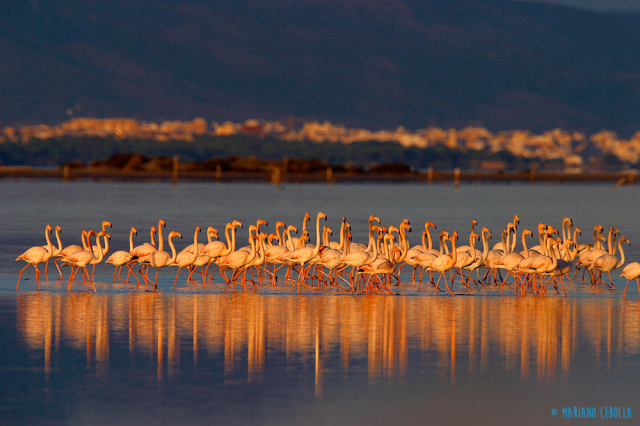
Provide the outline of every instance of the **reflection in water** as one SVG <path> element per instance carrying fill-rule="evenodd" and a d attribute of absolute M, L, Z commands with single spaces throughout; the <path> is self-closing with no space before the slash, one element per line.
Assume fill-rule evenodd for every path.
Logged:
<path fill-rule="evenodd" d="M 638 357 L 640 342 L 640 303 L 609 299 L 521 298 L 463 297 L 458 298 L 337 296 L 309 297 L 238 294 L 169 294 L 151 293 L 121 294 L 55 293 L 38 292 L 18 295 L 18 335 L 30 349 L 44 351 L 45 375 L 47 379 L 62 345 L 84 353 L 88 367 L 94 369 L 99 379 L 108 377 L 110 352 L 117 347 L 127 348 L 131 359 L 144 355 L 156 360 L 158 381 L 180 375 L 181 355 L 191 357 L 195 369 L 201 356 L 223 356 L 225 378 L 246 371 L 247 381 L 262 381 L 268 360 L 285 364 L 285 368 L 314 365 L 316 396 L 322 395 L 326 367 L 346 375 L 356 366 L 365 366 L 371 385 L 381 379 L 405 377 L 411 368 L 434 367 L 441 377 L 454 382 L 460 377 L 480 375 L 493 365 L 522 379 L 550 383 L 569 374 L 578 354 L 593 357 L 595 368 L 611 368 L 612 361 L 624 357 Z"/>

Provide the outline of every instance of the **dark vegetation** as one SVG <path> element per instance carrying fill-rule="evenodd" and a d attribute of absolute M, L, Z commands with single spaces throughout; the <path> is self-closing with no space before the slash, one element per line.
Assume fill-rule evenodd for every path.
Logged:
<path fill-rule="evenodd" d="M 501 161 L 511 170 L 528 170 L 530 160 L 516 157 L 507 152 L 492 154 L 486 151 L 464 151 L 454 150 L 441 146 L 425 149 L 413 147 L 406 148 L 397 143 L 368 142 L 345 145 L 337 143 L 288 142 L 275 139 L 249 136 L 232 136 L 228 137 L 201 137 L 192 142 L 172 141 L 166 142 L 93 138 L 63 138 L 56 140 L 32 140 L 28 144 L 14 143 L 0 144 L 0 165 L 55 166 L 72 163 L 76 165 L 91 165 L 97 167 L 125 168 L 129 170 L 163 170 L 171 166 L 171 157 L 177 155 L 181 163 L 195 163 L 192 170 L 215 170 L 219 163 L 225 170 L 261 170 L 270 168 L 269 161 L 288 161 L 288 171 L 316 171 L 329 165 L 355 171 L 359 168 L 386 173 L 400 173 L 412 170 L 417 171 L 432 167 L 436 169 L 450 169 L 458 167 L 464 170 L 475 168 L 479 161 Z M 142 154 L 136 161 L 127 156 L 115 157 L 106 162 L 112 156 L 123 153 Z M 240 159 L 249 157 L 260 159 L 264 164 L 255 162 L 243 164 Z M 166 158 L 146 165 L 151 157 Z M 315 159 L 316 163 L 306 161 L 304 166 L 298 162 L 303 159 Z"/>

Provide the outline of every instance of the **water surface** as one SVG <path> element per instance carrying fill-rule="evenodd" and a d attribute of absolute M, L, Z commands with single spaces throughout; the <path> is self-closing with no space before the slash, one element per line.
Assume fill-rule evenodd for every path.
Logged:
<path fill-rule="evenodd" d="M 467 239 L 471 218 L 497 232 L 518 213 L 522 226 L 534 230 L 540 220 L 559 228 L 563 216 L 570 216 L 584 231 L 581 242 L 588 242 L 594 225 L 617 226 L 634 244 L 624 252 L 637 261 L 640 230 L 636 224 L 638 189 L 630 186 L 615 190 L 609 185 L 464 185 L 457 191 L 447 185 L 289 184 L 280 190 L 261 184 L 152 183 L 0 181 L 0 348 L 0 423 L 69 425 L 100 424 L 346 424 L 569 424 L 587 421 L 561 419 L 562 406 L 624 406 L 640 417 L 636 398 L 640 369 L 640 302 L 634 284 L 626 301 L 621 297 L 625 282 L 614 274 L 615 291 L 569 283 L 566 298 L 550 291 L 548 297 L 518 296 L 508 290 L 500 297 L 496 288 L 467 290 L 457 284 L 458 297 L 433 297 L 432 292 L 419 292 L 411 285 L 408 267 L 393 295 L 354 296 L 334 291 L 297 295 L 292 287 L 261 287 L 258 294 L 225 292 L 219 280 L 198 289 L 182 280 L 173 288 L 174 269 L 160 272 L 159 292 L 146 292 L 133 286 L 112 283 L 112 265 L 97 266 L 97 294 L 76 283 L 71 292 L 53 276 L 37 292 L 32 269 L 27 269 L 17 292 L 14 288 L 21 265 L 13 260 L 29 246 L 44 243 L 44 225 L 62 225 L 64 244 L 79 243 L 80 229 L 98 229 L 103 219 L 113 222 L 111 249 L 126 249 L 131 225 L 141 230 L 135 242 L 147 241 L 149 227 L 162 217 L 170 229 L 186 235 L 177 248 L 189 245 L 195 225 L 222 228 L 234 218 L 252 224 L 260 217 L 269 221 L 269 232 L 278 219 L 299 226 L 305 212 L 323 211 L 336 231 L 344 214 L 352 223 L 356 241 L 366 239 L 366 220 L 373 212 L 387 225 L 409 218 L 416 232 L 409 235 L 413 245 L 427 219 Z"/>

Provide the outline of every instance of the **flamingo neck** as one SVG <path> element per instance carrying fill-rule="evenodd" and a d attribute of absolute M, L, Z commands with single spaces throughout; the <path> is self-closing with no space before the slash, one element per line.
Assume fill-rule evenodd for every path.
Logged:
<path fill-rule="evenodd" d="M 152 228 L 150 231 L 150 235 L 151 245 L 155 247 L 156 245 L 155 238 L 154 234 L 155 234 L 153 227 Z"/>
<path fill-rule="evenodd" d="M 610 229 L 607 240 L 607 247 L 609 254 L 615 254 L 615 249 L 614 251 L 615 246 L 615 242 L 613 239 L 613 228 L 610 228 Z"/>
<path fill-rule="evenodd" d="M 195 262 L 197 258 L 200 251 L 200 248 L 198 242 L 198 234 L 200 231 L 197 227 L 196 230 L 194 234 L 194 247 L 193 254 L 191 258 L 191 263 Z"/>
<path fill-rule="evenodd" d="M 100 248 L 101 252 L 102 250 L 103 257 L 109 250 L 109 241 L 105 234 L 104 236 L 103 234 L 105 245 L 104 249 Z M 99 247 L 101 247 L 100 244 L 99 237 L 97 237 L 97 242 Z M 107 231 L 102 231 L 105 232 Z"/>
<path fill-rule="evenodd" d="M 283 245 L 283 240 L 281 236 L 280 229 L 281 226 L 283 226 L 279 223 L 277 223 L 276 226 L 276 230 L 275 232 L 278 240 L 278 244 L 281 245 Z"/>
<path fill-rule="evenodd" d="M 83 230 L 81 234 L 81 240 L 83 247 L 84 250 L 88 250 L 88 249 L 90 246 L 88 239 L 89 241 L 89 236 L 87 231 L 85 230 Z"/>
<path fill-rule="evenodd" d="M 457 261 L 457 257 L 456 240 L 455 236 L 451 236 L 450 239 L 452 243 L 452 251 L 451 255 L 453 260 L 453 265 L 454 263 L 454 266 Z"/>
<path fill-rule="evenodd" d="M 158 251 L 163 251 L 164 246 L 163 243 L 162 226 L 161 222 L 159 222 L 158 231 L 157 229 L 158 235 Z"/>
<path fill-rule="evenodd" d="M 225 230 L 226 246 L 226 250 L 223 251 L 225 251 L 230 249 L 231 247 L 231 241 L 229 233 L 230 228 L 234 227 L 233 226 L 232 224 L 228 224 L 225 226 Z"/>
<path fill-rule="evenodd" d="M 56 238 L 58 246 L 58 247 L 55 251 L 55 255 L 58 255 L 62 250 L 63 249 L 59 233 L 60 232 L 58 228 L 56 228 Z"/>
<path fill-rule="evenodd" d="M 320 222 L 321 216 L 319 215 L 317 216 L 316 225 L 316 245 L 313 252 L 313 257 L 317 256 L 320 250 Z"/>
<path fill-rule="evenodd" d="M 129 251 L 130 253 L 133 252 L 134 248 L 133 238 L 134 232 L 134 228 L 132 228 L 130 232 L 130 236 L 129 240 L 130 244 L 130 249 Z"/>
<path fill-rule="evenodd" d="M 528 249 L 526 241 L 526 235 L 527 235 L 524 231 L 522 234 L 522 242 L 525 254 L 525 258 L 526 258 L 530 257 L 529 249 Z"/>
<path fill-rule="evenodd" d="M 173 236 L 171 234 L 168 238 L 168 243 L 170 247 L 172 252 L 172 256 L 169 262 L 167 263 L 170 264 L 175 263 L 175 262 L 177 258 L 177 253 L 174 244 L 172 240 Z M 162 246 L 162 239 L 160 243 Z M 159 231 L 159 235 L 161 232 L 162 231 Z"/>
<path fill-rule="evenodd" d="M 621 256 L 621 258 L 619 262 L 617 263 L 616 268 L 618 268 L 622 266 L 625 262 L 625 256 L 622 245 L 622 237 L 618 242 L 618 248 L 620 252 Z"/>
<path fill-rule="evenodd" d="M 428 250 L 432 250 L 433 248 L 433 244 L 432 237 L 429 230 L 429 227 L 426 227 L 426 230 L 428 242 Z"/>
<path fill-rule="evenodd" d="M 484 231 L 483 230 L 482 235 L 483 247 L 482 260 L 481 264 L 483 264 L 486 260 L 488 256 L 489 251 L 488 232 Z"/>
<path fill-rule="evenodd" d="M 227 251 L 227 255 L 232 252 L 235 251 L 236 245 L 236 230 L 235 225 L 231 231 L 231 244 L 228 248 Z"/>
<path fill-rule="evenodd" d="M 53 250 L 52 243 L 49 236 L 49 232 L 46 228 L 45 231 L 45 236 L 47 243 L 47 250 L 49 254 L 53 254 Z"/>

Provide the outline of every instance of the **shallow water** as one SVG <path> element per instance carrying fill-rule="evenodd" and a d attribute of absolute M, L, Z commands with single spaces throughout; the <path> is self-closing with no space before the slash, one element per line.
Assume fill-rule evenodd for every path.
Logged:
<path fill-rule="evenodd" d="M 615 291 L 568 282 L 566 298 L 548 290 L 548 297 L 517 296 L 509 289 L 500 297 L 496 288 L 468 290 L 456 283 L 456 293 L 466 297 L 437 297 L 412 287 L 408 267 L 394 296 L 353 296 L 332 290 L 315 295 L 304 289 L 299 297 L 291 287 L 260 287 L 258 294 L 224 292 L 219 280 L 200 289 L 186 284 L 185 274 L 174 289 L 175 269 L 160 272 L 159 292 L 145 292 L 133 286 L 112 283 L 112 265 L 97 266 L 97 294 L 76 283 L 70 293 L 54 276 L 37 292 L 32 268 L 25 270 L 19 290 L 14 290 L 21 264 L 13 259 L 31 245 L 44 244 L 44 225 L 62 225 L 64 244 L 79 243 L 80 229 L 97 229 L 103 219 L 113 222 L 111 250 L 127 248 L 129 227 L 140 229 L 136 242 L 147 241 L 146 229 L 164 218 L 168 230 L 178 230 L 186 237 L 177 248 L 190 244 L 195 226 L 221 228 L 232 219 L 254 224 L 258 217 L 268 220 L 270 233 L 277 219 L 300 226 L 304 212 L 325 212 L 336 231 L 344 214 L 352 222 L 355 241 L 366 240 L 366 220 L 373 212 L 387 225 L 409 218 L 415 230 L 409 237 L 414 245 L 426 219 L 467 239 L 472 217 L 496 232 L 518 213 L 522 227 L 534 230 L 541 220 L 559 228 L 563 216 L 570 216 L 584 232 L 580 242 L 590 242 L 593 225 L 616 226 L 635 244 L 625 250 L 628 259 L 637 260 L 640 229 L 635 223 L 640 191 L 634 186 L 615 190 L 609 185 L 464 185 L 457 191 L 444 185 L 285 185 L 280 191 L 267 184 L 207 184 L 125 183 L 21 181 L 0 181 L 0 325 L 0 424 L 90 424 L 376 424 L 569 424 L 586 420 L 562 419 L 562 407 L 597 407 L 624 406 L 638 417 L 637 385 L 640 374 L 640 300 L 634 283 L 626 301 L 621 297 L 625 282 L 614 273 Z"/>

